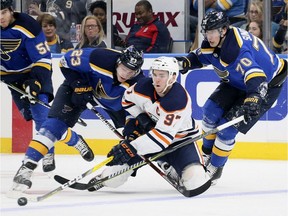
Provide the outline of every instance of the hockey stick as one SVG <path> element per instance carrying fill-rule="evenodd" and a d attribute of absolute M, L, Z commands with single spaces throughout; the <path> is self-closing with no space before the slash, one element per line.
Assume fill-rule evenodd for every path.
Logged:
<path fill-rule="evenodd" d="M 117 136 L 121 139 L 124 139 L 124 137 L 118 132 L 116 128 L 107 121 L 107 119 L 105 119 L 105 117 L 100 113 L 89 103 L 87 104 L 87 108 L 93 112 L 108 128 Z"/>
<path fill-rule="evenodd" d="M 187 197 L 194 196 L 195 196 L 206 191 L 210 186 L 211 185 L 211 181 L 207 181 L 207 185 L 206 182 L 204 185 L 201 190 L 198 190 L 198 193 L 192 192 L 187 190 L 183 187 L 180 186 L 177 182 L 167 175 L 159 168 L 155 165 L 147 158 L 141 155 L 139 155 L 141 158 L 143 160 L 153 169 L 162 177 L 171 185 L 182 194 Z M 99 119 L 112 131 L 113 131 L 115 135 L 117 135 L 120 139 L 124 139 L 124 138 L 116 129 L 113 125 L 112 125 L 89 103 L 88 103 L 87 107 L 93 112 L 94 112 Z M 55 179 L 57 182 L 56 178 Z"/>
<path fill-rule="evenodd" d="M 69 181 L 55 189 L 43 195 L 39 196 L 35 196 L 31 194 L 22 193 L 21 196 L 23 196 L 19 199 L 23 198 L 25 198 L 29 201 L 35 202 L 39 202 L 47 198 L 52 196 L 57 193 L 72 185 L 76 182 L 79 181 L 88 175 L 94 172 L 104 166 L 108 163 L 113 160 L 113 156 L 107 158 L 103 161 L 93 167 L 82 174 Z"/>
<path fill-rule="evenodd" d="M 223 124 L 202 134 L 196 136 L 184 142 L 170 148 L 168 148 L 157 154 L 149 158 L 149 162 L 154 161 L 161 157 L 170 153 L 182 147 L 192 143 L 205 137 L 211 134 L 213 134 L 240 122 L 244 120 L 244 116 L 243 115 Z M 92 184 L 85 184 L 76 182 L 75 184 L 70 186 L 72 188 L 79 190 L 86 190 L 92 187 L 98 186 L 98 187 L 102 185 L 105 181 L 109 180 L 129 171 L 132 170 L 139 168 L 147 164 L 147 161 L 143 160 L 139 162 L 132 165 L 107 176 L 99 180 Z M 54 179 L 59 183 L 63 184 L 69 181 L 69 180 L 60 176 L 56 175 L 55 174 Z M 204 190 L 203 193 L 205 190 L 207 186 L 207 190 L 210 187 L 211 181 L 208 181 L 197 190 Z M 192 190 L 192 191 L 189 195 L 189 197 L 195 195 L 192 193 L 199 194 L 199 191 L 195 190 L 196 191 Z"/>
<path fill-rule="evenodd" d="M 42 101 L 32 96 L 27 94 L 27 93 L 15 86 L 11 84 L 7 83 L 2 80 L 0 81 L 5 84 L 12 89 L 26 97 L 28 97 L 28 98 L 33 100 L 37 103 L 49 109 L 52 107 L 49 104 L 45 103 Z M 77 122 L 79 124 L 86 127 L 87 125 L 87 124 L 83 119 L 79 118 Z"/>

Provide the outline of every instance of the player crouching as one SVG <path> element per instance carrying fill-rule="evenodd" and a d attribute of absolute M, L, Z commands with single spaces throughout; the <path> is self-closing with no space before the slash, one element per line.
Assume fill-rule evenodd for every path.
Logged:
<path fill-rule="evenodd" d="M 152 64 L 150 71 L 152 78 L 146 78 L 142 79 L 125 91 L 122 101 L 122 107 L 134 118 L 128 122 L 137 122 L 132 129 L 129 123 L 125 126 L 125 130 L 124 134 L 126 139 L 114 146 L 108 154 L 108 157 L 114 156 L 113 160 L 111 161 L 102 173 L 101 176 L 97 176 L 91 179 L 90 183 L 100 178 L 107 176 L 141 160 L 140 155 L 148 157 L 165 149 L 178 144 L 188 139 L 199 131 L 195 126 L 195 122 L 191 115 L 192 114 L 191 101 L 190 97 L 186 90 L 176 81 L 179 71 L 177 60 L 171 57 L 158 57 Z M 173 179 L 188 190 L 192 190 L 201 186 L 209 180 L 201 163 L 201 155 L 195 142 L 194 142 L 160 158 L 161 168 L 168 172 L 167 175 L 172 174 Z M 109 187 L 117 187 L 125 183 L 133 171 L 129 171 L 124 174 L 107 181 L 102 185 Z M 131 141 L 131 136 L 135 136 L 135 131 L 142 133 L 142 135 Z M 89 191 L 100 189 L 98 184 L 96 189 L 90 188 Z M 129 125 L 131 133 L 126 131 Z"/>

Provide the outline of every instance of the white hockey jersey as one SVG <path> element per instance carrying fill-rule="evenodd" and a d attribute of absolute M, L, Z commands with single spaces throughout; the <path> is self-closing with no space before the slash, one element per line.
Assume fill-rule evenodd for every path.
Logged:
<path fill-rule="evenodd" d="M 191 99 L 187 91 L 178 83 L 174 83 L 169 92 L 163 97 L 158 96 L 154 88 L 152 78 L 145 78 L 138 81 L 138 83 L 132 86 L 125 91 L 122 101 L 123 108 L 136 118 L 140 113 L 147 113 L 156 124 L 155 128 L 130 143 L 137 149 L 137 154 L 144 155 L 161 151 L 169 146 L 169 145 L 194 134 L 198 133 L 198 128 L 195 127 L 195 122 L 191 115 L 192 113 Z"/>

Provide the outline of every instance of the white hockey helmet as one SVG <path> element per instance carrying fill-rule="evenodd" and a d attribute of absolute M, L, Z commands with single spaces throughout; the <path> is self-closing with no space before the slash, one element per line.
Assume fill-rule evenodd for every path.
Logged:
<path fill-rule="evenodd" d="M 179 74 L 179 68 L 178 61 L 175 59 L 177 58 L 171 57 L 162 56 L 157 58 L 153 61 L 153 62 L 150 68 L 150 75 L 152 75 L 153 70 L 160 70 L 167 71 L 169 76 L 166 87 L 163 91 L 164 93 L 168 87 L 173 85 L 176 81 Z M 171 83 L 169 83 L 170 81 L 173 77 L 173 75 L 176 75 L 176 79 Z"/>
<path fill-rule="evenodd" d="M 176 75 L 176 79 L 178 77 L 179 73 L 179 68 L 178 61 L 175 59 L 177 58 L 171 57 L 162 56 L 157 58 L 156 58 L 153 62 L 150 68 L 150 72 L 151 74 L 154 69 L 159 70 L 167 71 L 169 74 L 169 79 L 174 75 Z"/>

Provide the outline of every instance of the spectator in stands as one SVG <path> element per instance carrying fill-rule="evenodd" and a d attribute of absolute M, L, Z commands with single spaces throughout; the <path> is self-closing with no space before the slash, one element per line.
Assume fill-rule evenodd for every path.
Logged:
<path fill-rule="evenodd" d="M 135 14 L 137 21 L 131 28 L 127 37 L 126 42 L 127 46 L 133 45 L 139 50 L 141 50 L 146 53 L 165 53 L 170 52 L 170 45 L 172 40 L 168 29 L 163 22 L 158 19 L 153 17 L 153 11 L 152 6 L 149 1 L 145 0 L 140 0 L 135 6 Z"/>
<path fill-rule="evenodd" d="M 27 10 L 27 14 L 28 14 L 34 18 L 36 19 L 38 16 L 40 10 L 41 13 L 40 9 L 40 6 L 38 2 L 36 1 L 31 1 L 28 5 Z"/>
<path fill-rule="evenodd" d="M 279 24 L 279 22 L 283 19 L 283 15 L 285 15 L 285 9 L 287 0 L 272 0 L 272 6 L 271 10 L 272 14 L 272 20 L 277 23 Z"/>
<path fill-rule="evenodd" d="M 245 17 L 249 0 L 236 0 L 226 1 L 208 0 L 204 0 L 205 7 L 206 13 L 207 13 L 213 10 L 221 11 L 226 13 L 226 14 L 229 18 L 230 24 L 234 26 L 239 27 L 245 23 L 246 22 Z M 193 0 L 193 6 L 194 10 L 198 11 L 198 0 Z"/>
<path fill-rule="evenodd" d="M 81 22 L 86 15 L 87 15 L 86 11 L 85 4 L 79 0 L 35 0 L 38 4 L 30 5 L 29 10 L 33 15 L 38 16 L 44 13 L 48 13 L 55 17 L 57 26 L 61 26 L 62 27 L 57 29 L 57 34 L 64 38 L 68 40 L 70 40 L 70 35 L 69 33 L 71 25 L 74 21 L 75 24 L 81 24 Z M 41 4 L 39 9 L 39 2 Z"/>
<path fill-rule="evenodd" d="M 262 41 L 263 37 L 263 33 L 262 22 L 256 21 L 252 21 L 247 25 L 246 30 L 255 36 L 261 39 Z"/>
<path fill-rule="evenodd" d="M 76 45 L 75 49 L 80 48 L 94 47 L 101 48 L 106 48 L 107 46 L 104 40 L 104 31 L 102 26 L 101 23 L 98 18 L 92 15 L 87 15 L 83 20 L 81 26 L 81 30 L 80 42 Z"/>
<path fill-rule="evenodd" d="M 70 41 L 63 38 L 56 34 L 56 31 L 57 27 L 55 18 L 52 15 L 48 14 L 43 14 L 39 16 L 38 15 L 37 20 L 41 26 L 44 33 L 46 37 L 46 39 L 50 48 L 51 53 L 66 53 L 68 50 L 73 49 L 74 49 L 73 45 Z"/>
<path fill-rule="evenodd" d="M 195 37 L 197 31 L 198 21 L 198 11 L 196 11 L 193 7 L 193 0 L 191 0 L 190 3 L 189 15 L 190 27 L 190 39 L 192 42 L 192 43 L 194 42 L 196 38 Z"/>
<path fill-rule="evenodd" d="M 107 35 L 107 7 L 106 2 L 102 1 L 95 1 L 90 5 L 89 10 L 91 13 L 99 19 L 102 25 L 104 30 L 105 36 Z M 112 25 L 113 41 L 112 47 L 117 46 L 115 47 L 120 47 L 124 48 L 126 47 L 125 42 L 119 35 L 118 31 L 115 25 Z"/>
<path fill-rule="evenodd" d="M 263 22 L 263 2 L 259 0 L 251 0 L 250 4 L 249 5 L 246 17 L 247 21 L 246 23 L 241 26 L 242 29 L 246 29 L 247 25 L 252 21 Z M 272 37 L 274 36 L 279 26 L 277 23 L 273 22 L 271 22 L 271 33 Z"/>
<path fill-rule="evenodd" d="M 285 6 L 282 10 L 282 14 L 281 16 L 282 18 L 280 22 L 279 23 L 279 27 L 275 35 L 272 40 L 273 48 L 276 53 L 283 53 L 287 54 L 288 50 L 287 49 L 288 42 L 287 39 L 288 35 L 287 31 L 288 27 L 287 13 L 288 9 L 288 1 L 286 1 L 286 5 Z"/>

